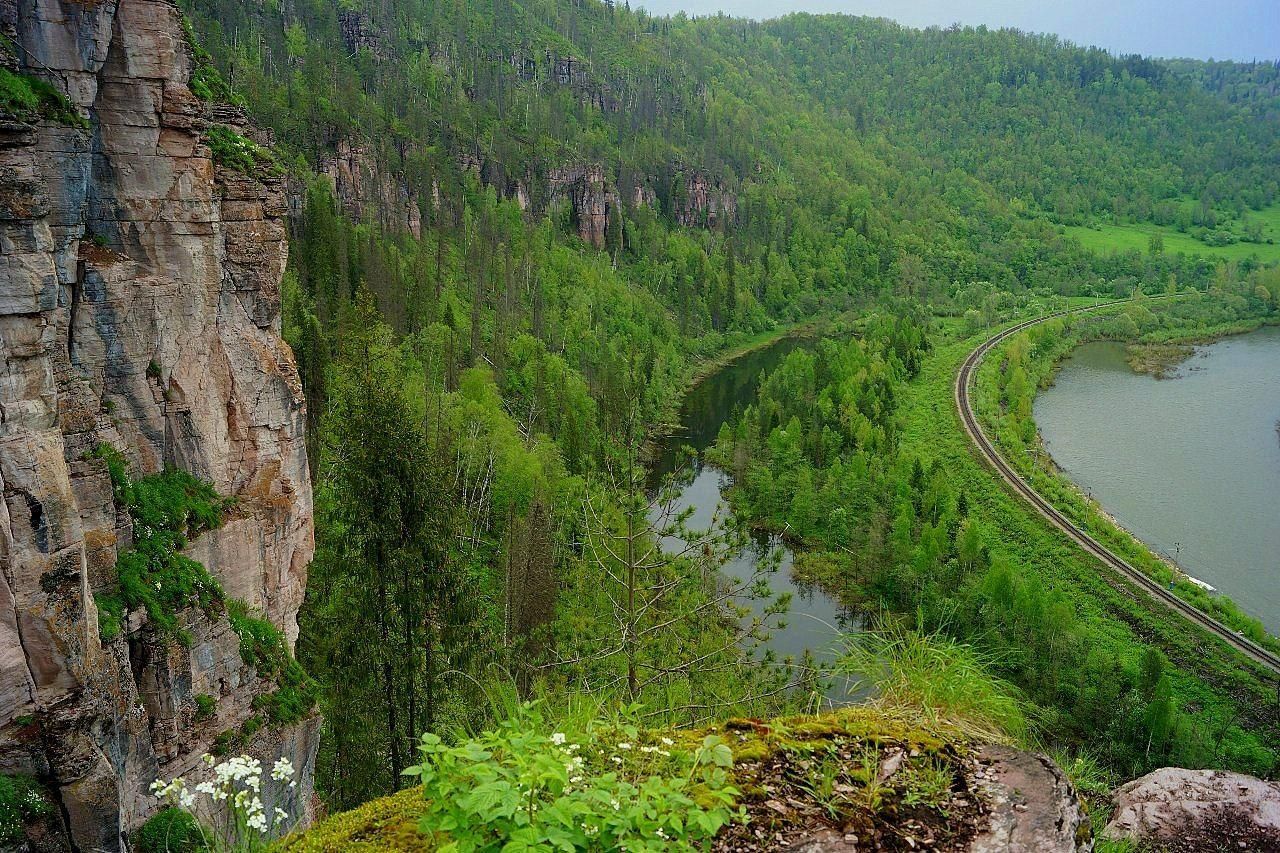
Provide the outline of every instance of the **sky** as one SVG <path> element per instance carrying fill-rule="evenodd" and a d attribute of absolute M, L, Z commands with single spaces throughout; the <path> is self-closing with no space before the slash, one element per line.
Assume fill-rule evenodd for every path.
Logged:
<path fill-rule="evenodd" d="M 1280 59 L 1280 0 L 637 0 L 632 6 L 642 6 L 653 14 L 712 14 L 721 11 L 738 16 L 764 19 L 794 11 L 833 12 L 889 18 L 911 26 L 948 26 L 955 23 L 1053 33 L 1078 44 L 1101 47 L 1116 53 L 1138 53 L 1149 56 L 1230 59 Z"/>

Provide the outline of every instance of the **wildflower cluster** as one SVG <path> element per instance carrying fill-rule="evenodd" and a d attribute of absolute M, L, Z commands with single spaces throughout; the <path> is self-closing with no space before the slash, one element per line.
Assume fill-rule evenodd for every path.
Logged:
<path fill-rule="evenodd" d="M 717 833 L 734 815 L 733 806 L 737 791 L 730 785 L 731 750 L 716 735 L 705 737 L 695 749 L 681 749 L 669 738 L 655 739 L 630 727 L 599 729 L 576 736 L 557 731 L 549 733 L 536 705 L 527 705 L 495 730 L 451 747 L 434 734 L 424 734 L 419 745 L 422 763 L 404 772 L 421 780 L 426 805 L 419 828 L 446 850 L 562 850 L 617 849 L 630 851 L 691 850 Z"/>
<path fill-rule="evenodd" d="M 53 807 L 41 792 L 40 788 L 34 779 L 28 776 L 20 776 L 0 775 L 0 846 L 17 844 L 24 839 L 24 827 L 28 822 L 42 818 L 51 813 Z"/>
<path fill-rule="evenodd" d="M 169 781 L 157 780 L 152 783 L 150 792 L 170 806 L 183 810 L 198 820 L 206 846 L 219 851 L 255 851 L 264 847 L 265 841 L 287 827 L 290 819 L 289 812 L 277 806 L 269 813 L 261 797 L 265 777 L 261 761 L 246 755 L 237 756 L 218 763 L 213 756 L 206 754 L 202 759 L 212 773 L 211 777 L 190 787 L 182 776 Z M 270 769 L 268 778 L 284 787 L 295 788 L 295 770 L 289 759 L 281 758 Z"/>

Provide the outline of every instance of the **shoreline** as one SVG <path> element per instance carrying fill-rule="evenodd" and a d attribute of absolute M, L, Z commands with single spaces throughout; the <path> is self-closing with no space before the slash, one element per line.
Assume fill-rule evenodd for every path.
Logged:
<path fill-rule="evenodd" d="M 1194 577 L 1150 543 L 1127 527 L 1072 478 L 1053 456 L 1044 440 L 1037 422 L 1035 442 L 1045 460 L 1027 471 L 1020 465 L 1014 464 L 1024 474 L 1034 477 L 1037 471 L 1069 492 L 1084 511 L 1082 516 L 1055 501 L 1054 505 L 1084 529 L 1091 528 L 1093 519 L 1110 532 L 1096 534 L 1106 547 L 1126 549 L 1117 553 L 1130 560 L 1141 557 L 1167 569 L 1171 574 L 1171 588 L 1177 591 L 1180 598 L 1266 648 L 1276 648 L 1280 638 L 1270 632 L 1260 618 L 1243 610 L 1230 594 Z M 1174 334 L 1162 341 L 1112 341 L 1127 347 L 1144 343 L 1158 346 L 1187 347 L 1189 359 L 1202 348 L 1233 337 L 1252 333 L 1269 326 L 1280 326 L 1280 320 L 1273 318 L 1254 318 L 1207 330 L 1196 330 L 1183 335 Z M 1079 341 L 1053 361 L 1046 380 L 1037 387 L 1036 396 L 1053 385 L 1064 362 L 1082 345 L 1108 339 L 1094 338 Z M 1256 623 L 1261 630 L 1261 639 L 1231 621 L 1237 618 Z M 1137 562 L 1138 569 L 1163 584 L 1165 580 Z M 1126 358 L 1131 370 L 1140 375 L 1152 375 L 1134 367 Z M 1280 421 L 1276 431 L 1280 437 Z M 1176 375 L 1156 378 L 1177 378 Z"/>
<path fill-rule="evenodd" d="M 1271 325 L 1280 325 L 1279 321 L 1269 318 L 1256 318 L 1243 321 L 1205 333 L 1185 336 L 1176 336 L 1162 341 L 1145 341 L 1141 339 L 1124 342 L 1126 362 L 1134 373 L 1151 376 L 1158 380 L 1177 378 L 1176 370 L 1196 355 L 1199 348 L 1212 345 L 1232 337 L 1248 334 Z"/>
<path fill-rule="evenodd" d="M 758 334 L 737 345 L 726 349 L 715 355 L 699 360 L 692 365 L 689 377 L 679 394 L 674 395 L 662 417 L 648 430 L 640 451 L 640 461 L 647 468 L 652 464 L 659 444 L 676 433 L 681 426 L 679 415 L 684 400 L 690 392 L 712 376 L 748 355 L 773 345 L 787 338 L 817 337 L 823 328 L 831 324 L 834 319 L 828 315 L 799 322 Z"/>

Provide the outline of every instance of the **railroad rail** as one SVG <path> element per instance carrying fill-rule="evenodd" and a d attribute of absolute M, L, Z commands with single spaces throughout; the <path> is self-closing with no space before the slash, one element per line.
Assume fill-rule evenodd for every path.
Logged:
<path fill-rule="evenodd" d="M 1142 571 L 1127 562 L 1078 527 L 1037 492 L 1000 454 L 983 429 L 972 405 L 971 392 L 977 370 L 988 353 L 1006 339 L 1035 325 L 1070 313 L 1063 309 L 1012 326 L 991 337 L 969 354 L 957 374 L 954 389 L 955 402 L 966 432 L 983 458 L 1015 492 L 1065 535 L 1124 579 L 1166 607 L 1224 642 L 1273 673 L 1280 674 L 1280 656 L 1252 641 L 1182 599 Z M 1077 310 L 1090 311 L 1119 304 L 1114 301 Z"/>

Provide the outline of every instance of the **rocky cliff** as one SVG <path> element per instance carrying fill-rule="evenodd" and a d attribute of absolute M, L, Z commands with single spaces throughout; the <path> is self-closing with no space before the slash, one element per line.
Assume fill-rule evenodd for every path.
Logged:
<path fill-rule="evenodd" d="M 0 773 L 29 773 L 45 786 L 71 850 L 118 850 L 127 847 L 126 833 L 156 808 L 146 789 L 156 776 L 200 775 L 200 754 L 227 742 L 269 760 L 284 754 L 302 770 L 299 786 L 272 798 L 298 816 L 306 815 L 319 720 L 314 715 L 272 726 L 254 703 L 276 685 L 248 664 L 224 612 L 181 611 L 182 642 L 154 627 L 145 612 L 125 613 L 119 635 L 104 642 L 94 597 L 118 585 L 117 560 L 140 533 L 115 499 L 106 461 L 92 452 L 106 444 L 120 451 L 135 479 L 167 469 L 186 470 L 234 500 L 234 509 L 214 528 L 191 540 L 186 554 L 204 564 L 225 592 L 274 624 L 291 647 L 313 544 L 310 488 L 303 441 L 303 397 L 292 354 L 280 338 L 279 284 L 286 260 L 283 183 L 264 166 L 221 165 L 209 145 L 211 127 L 236 145 L 250 132 L 237 110 L 205 102 L 192 93 L 193 54 L 176 7 L 161 0 L 4 0 L 0 12 L 11 67 L 66 94 L 65 115 L 13 114 L 0 119 L 0 343 L 5 359 L 0 381 Z"/>

